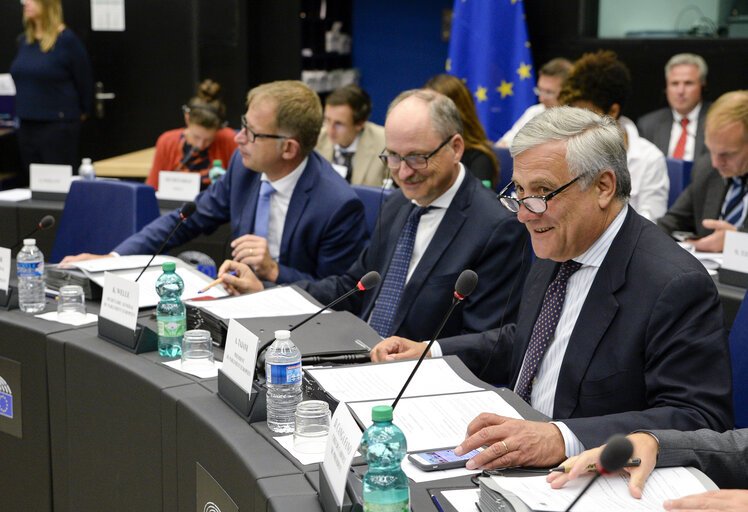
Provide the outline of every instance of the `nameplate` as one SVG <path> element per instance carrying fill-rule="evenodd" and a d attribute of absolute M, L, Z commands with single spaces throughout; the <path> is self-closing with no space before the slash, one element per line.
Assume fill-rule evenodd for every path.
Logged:
<path fill-rule="evenodd" d="M 155 195 L 160 199 L 186 201 L 191 201 L 200 192 L 201 176 L 199 172 L 159 171 L 159 188 Z"/>
<path fill-rule="evenodd" d="M 722 268 L 738 272 L 748 273 L 748 233 L 733 231 L 727 231 L 725 237 Z"/>
<path fill-rule="evenodd" d="M 223 362 L 222 371 L 244 390 L 247 394 L 251 393 L 254 375 L 258 341 L 258 337 L 234 319 L 230 319 L 226 338 Z"/>
<path fill-rule="evenodd" d="M 104 283 L 102 294 L 101 307 L 99 315 L 130 330 L 135 331 L 137 324 L 139 300 L 139 284 L 111 273 L 105 272 Z"/>
<path fill-rule="evenodd" d="M 32 163 L 30 166 L 30 190 L 38 192 L 43 192 L 68 193 L 72 179 L 73 170 L 71 165 L 36 164 Z"/>
<path fill-rule="evenodd" d="M 321 469 L 325 474 L 329 485 L 338 506 L 342 506 L 349 469 L 354 456 L 359 446 L 362 435 L 361 429 L 351 414 L 346 404 L 341 402 L 337 407 L 332 418 L 324 457 Z"/>
<path fill-rule="evenodd" d="M 4 248 L 0 247 L 0 290 L 8 292 L 9 285 L 11 266 L 11 250 L 8 248 Z"/>

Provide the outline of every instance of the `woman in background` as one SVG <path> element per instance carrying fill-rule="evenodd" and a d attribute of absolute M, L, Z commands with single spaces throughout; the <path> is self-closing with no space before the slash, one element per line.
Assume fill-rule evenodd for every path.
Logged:
<path fill-rule="evenodd" d="M 199 84 L 197 94 L 183 108 L 186 127 L 167 131 L 158 138 L 153 164 L 146 183 L 158 189 L 159 171 L 199 172 L 201 176 L 201 190 L 207 188 L 211 182 L 209 175 L 214 160 L 221 160 L 223 169 L 227 167 L 230 158 L 237 146 L 234 140 L 236 133 L 226 126 L 225 116 L 226 110 L 225 106 L 219 98 L 220 84 L 207 78 Z"/>
<path fill-rule="evenodd" d="M 433 77 L 425 84 L 424 88 L 433 90 L 445 95 L 454 101 L 461 115 L 463 125 L 465 148 L 461 161 L 472 174 L 485 183 L 490 182 L 491 188 L 494 189 L 498 178 L 499 166 L 497 158 L 491 149 L 492 143 L 487 139 L 485 131 L 478 118 L 473 100 L 469 91 L 462 81 L 454 76 L 446 74 L 440 74 Z"/>
<path fill-rule="evenodd" d="M 23 5 L 23 24 L 25 32 L 18 37 L 18 52 L 9 69 L 16 86 L 16 111 L 20 121 L 18 136 L 20 152 L 24 170 L 21 179 L 22 184 L 28 183 L 29 163 L 67 164 L 76 169 L 79 164 L 79 144 L 81 123 L 91 111 L 93 95 L 93 80 L 91 67 L 85 47 L 77 36 L 64 25 L 61 0 L 24 0 Z"/>

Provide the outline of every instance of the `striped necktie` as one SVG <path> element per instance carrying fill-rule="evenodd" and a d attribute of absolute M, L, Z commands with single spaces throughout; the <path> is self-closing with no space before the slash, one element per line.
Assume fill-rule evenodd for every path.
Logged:
<path fill-rule="evenodd" d="M 745 195 L 745 188 L 743 182 L 740 178 L 730 178 L 730 186 L 727 192 L 723 206 L 722 215 L 722 219 L 737 227 L 743 215 L 743 199 Z"/>

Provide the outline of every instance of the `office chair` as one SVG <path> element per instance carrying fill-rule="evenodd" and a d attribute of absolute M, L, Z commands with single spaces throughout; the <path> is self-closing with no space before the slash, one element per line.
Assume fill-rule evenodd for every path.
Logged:
<path fill-rule="evenodd" d="M 690 183 L 690 177 L 692 162 L 668 157 L 666 159 L 668 174 L 670 182 L 668 201 L 667 205 L 669 209 L 682 192 Z"/>
<path fill-rule="evenodd" d="M 733 384 L 733 399 L 736 428 L 748 428 L 748 300 L 744 298 L 732 325 L 729 336 Z"/>
<path fill-rule="evenodd" d="M 379 209 L 381 204 L 393 191 L 392 189 L 383 189 L 378 187 L 374 187 L 362 185 L 352 185 L 352 187 L 364 205 L 365 216 L 370 233 L 373 233 L 374 227 L 377 221 Z"/>

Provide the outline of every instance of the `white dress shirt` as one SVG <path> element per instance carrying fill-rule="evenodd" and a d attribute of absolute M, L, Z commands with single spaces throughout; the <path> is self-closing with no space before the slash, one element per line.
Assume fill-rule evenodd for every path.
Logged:
<path fill-rule="evenodd" d="M 703 103 L 699 103 L 687 116 L 682 116 L 674 110 L 672 110 L 673 120 L 669 142 L 668 151 L 668 156 L 672 156 L 678 141 L 682 133 L 682 129 L 681 118 L 686 117 L 690 120 L 687 126 L 687 137 L 684 152 L 683 160 L 694 161 L 695 141 L 698 126 L 699 114 Z"/>
<path fill-rule="evenodd" d="M 513 125 L 510 130 L 503 135 L 496 144 L 505 144 L 507 147 L 510 146 L 514 138 L 520 129 L 529 121 L 541 113 L 545 112 L 546 108 L 544 104 L 538 103 L 527 108 L 517 121 Z"/>
<path fill-rule="evenodd" d="M 270 181 L 266 174 L 262 172 L 261 180 L 270 182 L 275 190 L 271 197 L 269 216 L 267 241 L 270 255 L 275 262 L 279 259 L 280 249 L 284 226 L 291 198 L 296 185 L 302 174 L 308 162 L 308 156 L 300 164 L 300 165 L 289 174 L 275 181 Z"/>
<path fill-rule="evenodd" d="M 620 125 L 625 131 L 628 139 L 627 158 L 627 164 L 631 180 L 631 192 L 629 203 L 639 214 L 654 222 L 666 213 L 669 188 L 669 180 L 665 156 L 654 144 L 639 135 L 636 125 L 629 119 L 623 116 L 619 118 Z"/>

